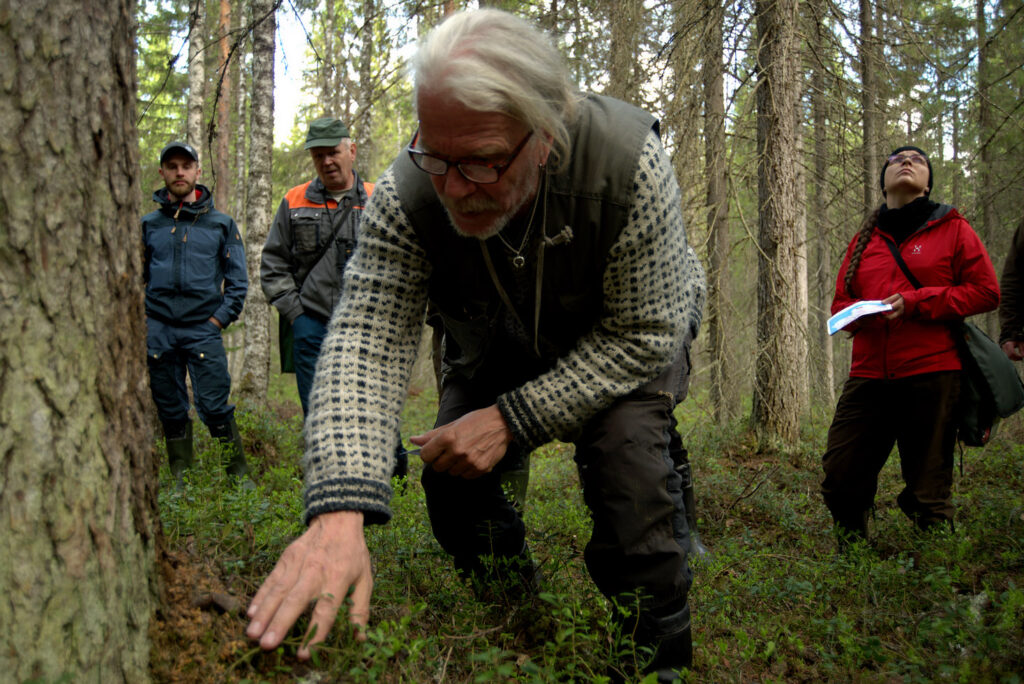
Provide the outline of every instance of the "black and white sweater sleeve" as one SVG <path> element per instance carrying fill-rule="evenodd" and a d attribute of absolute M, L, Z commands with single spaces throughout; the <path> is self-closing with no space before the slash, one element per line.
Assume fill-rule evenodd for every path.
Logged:
<path fill-rule="evenodd" d="M 688 247 L 681 211 L 681 194 L 669 160 L 654 132 L 647 137 L 634 179 L 634 195 L 627 225 L 610 251 L 603 281 L 604 308 L 600 320 L 550 371 L 499 397 L 498 405 L 518 444 L 530 450 L 553 439 L 569 439 L 588 419 L 620 398 L 654 378 L 676 358 L 687 326 L 698 329 L 704 295 L 704 275 L 699 261 Z"/>
<path fill-rule="evenodd" d="M 340 510 L 362 510 L 367 523 L 382 523 L 390 519 L 390 476 L 399 429 L 399 419 L 422 332 L 430 267 L 405 214 L 401 210 L 391 171 L 380 178 L 362 219 L 360 241 L 345 270 L 342 299 L 335 311 L 320 353 L 305 430 L 306 449 L 304 454 L 306 521 L 321 513 Z"/>

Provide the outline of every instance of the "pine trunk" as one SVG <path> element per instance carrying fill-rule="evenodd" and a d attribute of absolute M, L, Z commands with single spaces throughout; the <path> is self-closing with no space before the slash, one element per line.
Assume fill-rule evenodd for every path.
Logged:
<path fill-rule="evenodd" d="M 725 122 L 724 77 L 722 31 L 723 11 L 720 4 L 714 0 L 704 0 L 704 9 L 708 18 L 705 39 L 705 52 L 703 62 L 703 85 L 705 105 L 705 170 L 707 177 L 707 193 L 706 197 L 708 238 L 708 283 L 707 326 L 711 360 L 711 381 L 710 392 L 715 420 L 719 425 L 728 422 L 735 414 L 728 356 L 727 314 L 728 300 L 728 266 L 727 259 L 729 246 L 728 225 L 729 220 L 725 150 Z"/>
<path fill-rule="evenodd" d="M 802 198 L 799 169 L 800 150 L 799 105 L 801 81 L 797 27 L 799 18 L 797 0 L 758 0 L 756 7 L 758 38 L 757 132 L 759 192 L 758 318 L 752 422 L 761 441 L 795 443 L 799 435 L 800 413 L 807 402 L 806 363 L 806 259 L 804 250 Z"/>
<path fill-rule="evenodd" d="M 813 123 L 814 177 L 812 181 L 811 218 L 810 234 L 813 238 L 815 256 L 812 282 L 808 284 L 814 291 L 813 314 L 809 320 L 816 353 L 812 357 L 812 385 L 821 404 L 831 409 L 835 403 L 833 345 L 826 326 L 833 296 L 830 236 L 826 216 L 827 159 L 826 130 L 827 113 L 826 84 L 826 68 L 822 61 L 825 53 L 824 28 L 824 0 L 813 0 L 809 9 L 808 33 L 810 44 L 810 57 L 813 61 L 810 98 Z"/>
<path fill-rule="evenodd" d="M 879 181 L 880 167 L 878 161 L 877 100 L 876 72 L 874 54 L 875 48 L 872 0 L 860 0 L 860 48 L 862 127 L 863 138 L 862 143 L 863 197 L 865 212 L 872 210 L 879 201 L 880 192 Z"/>
<path fill-rule="evenodd" d="M 641 0 L 611 0 L 610 7 L 609 29 L 611 34 L 608 71 L 609 82 L 605 92 L 609 95 L 634 104 L 639 104 L 639 85 L 637 76 L 638 62 L 637 48 L 640 35 L 643 29 L 643 15 L 644 9 Z"/>
<path fill-rule="evenodd" d="M 148 625 L 156 600 L 154 562 L 157 547 L 156 468 L 152 455 L 152 432 L 148 422 L 139 206 L 140 196 L 135 108 L 134 2 L 50 0 L 46 2 L 6 3 L 0 27 L 4 56 L 0 63 L 0 178 L 0 403 L 0 644 L 0 679 L 7 681 L 143 682 L 148 680 Z"/>
<path fill-rule="evenodd" d="M 220 0 L 220 9 L 218 26 L 219 66 L 218 70 L 217 111 L 214 164 L 216 184 L 214 188 L 215 206 L 222 211 L 230 212 L 232 189 L 230 173 L 231 103 L 231 73 L 236 70 L 231 68 L 230 53 L 231 4 L 229 0 Z"/>

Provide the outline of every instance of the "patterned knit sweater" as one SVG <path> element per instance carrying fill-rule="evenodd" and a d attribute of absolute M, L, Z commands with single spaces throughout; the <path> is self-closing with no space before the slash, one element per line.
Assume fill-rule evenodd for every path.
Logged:
<path fill-rule="evenodd" d="M 318 514 L 338 510 L 362 510 L 367 524 L 385 522 L 391 517 L 389 478 L 401 410 L 421 334 L 431 267 L 400 204 L 392 172 L 383 174 L 365 211 L 359 245 L 345 270 L 344 297 L 334 314 L 321 351 L 306 424 L 305 497 L 307 522 Z M 634 196 L 628 222 L 609 252 L 603 282 L 603 314 L 597 326 L 581 335 L 576 346 L 547 372 L 498 398 L 498 406 L 517 443 L 529 450 L 554 439 L 569 439 L 589 418 L 659 374 L 676 357 L 688 328 L 694 335 L 699 328 L 705 293 L 704 269 L 687 243 L 680 209 L 681 197 L 676 178 L 658 137 L 653 132 L 647 136 L 634 178 Z"/>

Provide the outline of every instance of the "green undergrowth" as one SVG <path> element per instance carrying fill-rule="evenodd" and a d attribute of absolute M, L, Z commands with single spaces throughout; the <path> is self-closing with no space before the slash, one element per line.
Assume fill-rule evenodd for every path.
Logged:
<path fill-rule="evenodd" d="M 827 415 L 805 428 L 801 442 L 788 450 L 762 450 L 746 433 L 741 422 L 722 428 L 712 427 L 699 400 L 684 403 L 677 412 L 694 467 L 700 532 L 711 556 L 693 561 L 694 669 L 687 682 L 1021 682 L 1024 665 L 1024 457 L 1019 425 L 1004 426 L 997 440 L 983 450 L 966 450 L 955 484 L 956 530 L 916 534 L 894 503 L 902 485 L 895 457 L 883 469 L 868 542 L 839 555 L 818 490 Z M 590 528 L 569 445 L 555 443 L 534 452 L 525 518 L 531 550 L 542 571 L 542 595 L 519 606 L 481 604 L 458 577 L 432 535 L 419 480 L 420 461 L 411 458 L 409 479 L 392 500 L 393 521 L 366 530 L 375 565 L 373 611 L 365 642 L 354 641 L 341 621 L 310 663 L 294 658 L 307 623 L 302 620 L 281 648 L 265 654 L 244 639 L 244 617 L 238 613 L 219 633 L 205 633 L 207 659 L 178 664 L 174 681 L 317 682 L 601 682 L 622 662 L 641 664 L 645 656 L 610 626 L 611 607 L 590 581 L 582 558 Z M 161 470 L 160 514 L 169 551 L 209 570 L 245 605 L 289 541 L 302 532 L 301 415 L 239 411 L 239 422 L 258 485 L 256 492 L 237 487 L 223 475 L 220 456 L 202 426 L 197 424 L 197 463 L 183 492 L 175 492 L 165 465 Z M 404 411 L 402 435 L 407 438 L 432 427 L 437 394 L 427 389 L 410 399 Z"/>

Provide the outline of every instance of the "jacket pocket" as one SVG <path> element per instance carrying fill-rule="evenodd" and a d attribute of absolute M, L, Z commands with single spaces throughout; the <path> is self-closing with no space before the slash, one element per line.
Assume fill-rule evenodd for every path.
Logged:
<path fill-rule="evenodd" d="M 322 209 L 316 208 L 301 208 L 292 210 L 290 216 L 294 241 L 293 250 L 297 259 L 301 262 L 303 257 L 311 258 L 317 252 L 321 238 L 321 219 Z"/>

